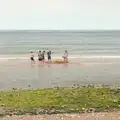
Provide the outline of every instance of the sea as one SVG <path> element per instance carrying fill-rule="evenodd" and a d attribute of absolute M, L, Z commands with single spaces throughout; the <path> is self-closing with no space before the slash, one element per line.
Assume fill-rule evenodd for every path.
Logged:
<path fill-rule="evenodd" d="M 41 51 L 43 50 L 47 51 L 51 50 L 52 52 L 52 56 L 56 57 L 57 56 L 59 57 L 64 54 L 64 51 L 67 50 L 69 54 L 69 57 L 73 58 L 82 57 L 80 56 L 89 57 L 101 57 L 99 56 L 108 57 L 119 57 L 120 55 L 120 31 L 71 31 L 63 31 L 55 30 L 51 31 L 27 30 L 20 30 L 16 31 L 0 31 L 0 57 L 1 59 L 8 58 L 12 57 L 14 59 L 17 57 L 25 59 L 26 58 L 22 56 L 28 54 L 32 51 L 35 53 L 37 53 L 40 49 Z"/>

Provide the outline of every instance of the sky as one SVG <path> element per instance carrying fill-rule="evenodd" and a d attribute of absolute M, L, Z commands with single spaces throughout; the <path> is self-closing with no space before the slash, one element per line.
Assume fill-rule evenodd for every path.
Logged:
<path fill-rule="evenodd" d="M 16 30 L 14 29 L 21 30 L 27 30 L 31 29 L 40 30 L 95 30 L 116 29 L 120 29 L 120 0 L 0 0 L 0 29 L 3 30 Z"/>

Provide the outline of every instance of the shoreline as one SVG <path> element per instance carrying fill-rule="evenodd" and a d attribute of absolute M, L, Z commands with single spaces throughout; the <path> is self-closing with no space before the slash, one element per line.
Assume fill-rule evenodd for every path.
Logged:
<path fill-rule="evenodd" d="M 120 55 L 84 55 L 80 54 L 82 55 L 71 55 L 67 58 L 71 59 L 69 60 L 74 59 L 119 59 L 120 57 Z M 13 55 L 7 54 L 9 55 L 0 55 L 0 60 L 30 60 L 30 54 L 11 54 Z M 64 59 L 62 57 L 63 55 L 62 54 L 58 55 L 57 54 L 53 54 L 52 57 L 53 60 L 60 59 Z M 33 53 L 37 56 L 38 53 Z M 35 57 L 36 61 L 38 58 L 39 57 Z M 47 57 L 46 58 L 47 60 Z"/>
<path fill-rule="evenodd" d="M 5 90 L 0 90 L 0 92 L 2 92 L 7 91 L 5 92 L 14 90 L 16 91 L 23 90 L 21 91 L 26 90 L 33 90 L 34 91 L 39 89 L 39 90 L 54 89 L 65 89 L 63 88 L 67 89 L 71 89 L 70 88 L 74 89 L 74 88 L 79 89 L 83 88 L 82 89 L 86 88 L 101 89 L 105 88 L 110 89 L 114 89 L 112 90 L 116 89 L 120 89 L 120 84 L 110 84 L 112 85 L 108 84 L 74 84 L 66 87 L 58 85 L 58 86 L 51 87 L 49 88 L 50 87 L 42 88 L 32 88 L 31 84 L 30 86 L 29 84 L 27 88 L 17 88 L 15 87 L 11 89 Z"/>
<path fill-rule="evenodd" d="M 106 58 L 107 60 L 107 58 L 111 59 L 115 59 L 120 58 L 120 55 L 72 55 L 67 58 L 72 59 L 77 59 L 84 58 L 88 59 L 93 58 L 99 59 L 102 58 Z M 1 61 L 3 59 L 7 60 L 5 59 L 15 59 L 28 60 L 30 59 L 30 55 L 28 54 L 22 54 L 18 55 L 20 54 L 14 55 L 15 54 L 11 55 L 0 55 L 0 56 Z M 55 59 L 62 59 L 62 54 L 60 55 L 53 55 L 52 58 Z M 37 56 L 37 53 L 34 54 Z M 35 57 L 36 60 L 38 57 Z"/>

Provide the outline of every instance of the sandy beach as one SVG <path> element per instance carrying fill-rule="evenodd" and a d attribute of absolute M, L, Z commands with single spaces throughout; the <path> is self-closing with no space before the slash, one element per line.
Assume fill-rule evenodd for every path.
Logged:
<path fill-rule="evenodd" d="M 118 58 L 82 58 L 82 57 L 78 59 L 70 59 L 68 64 L 39 64 L 37 60 L 35 65 L 31 65 L 30 61 L 26 59 L 24 60 L 13 59 L 7 60 L 1 60 L 0 63 L 1 68 L 0 71 L 0 90 L 8 90 L 14 88 L 23 89 L 27 89 L 32 88 L 30 89 L 43 88 L 50 88 L 59 86 L 60 87 L 70 87 L 74 85 L 74 84 L 77 85 L 96 84 L 117 85 L 120 85 L 120 73 L 119 75 L 120 67 L 120 59 Z"/>

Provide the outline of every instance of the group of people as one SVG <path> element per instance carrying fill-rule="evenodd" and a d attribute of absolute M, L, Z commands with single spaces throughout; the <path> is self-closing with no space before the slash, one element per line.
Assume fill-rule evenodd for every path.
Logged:
<path fill-rule="evenodd" d="M 38 61 L 43 62 L 45 61 L 45 51 L 38 51 Z M 67 49 L 62 57 L 64 60 L 64 61 L 68 61 L 68 54 Z M 47 57 L 48 61 L 51 61 L 51 56 L 52 52 L 50 51 L 47 52 Z M 35 53 L 31 52 L 31 59 L 30 57 L 32 63 L 33 61 L 35 64 L 34 54 Z"/>

